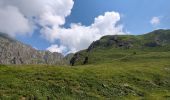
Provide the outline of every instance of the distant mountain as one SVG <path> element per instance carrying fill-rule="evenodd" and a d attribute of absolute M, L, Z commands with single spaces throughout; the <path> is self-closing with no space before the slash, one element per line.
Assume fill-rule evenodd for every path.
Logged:
<path fill-rule="evenodd" d="M 52 53 L 48 51 L 42 51 L 36 50 L 30 46 L 22 43 L 12 38 L 5 34 L 1 33 L 0 34 L 0 64 L 48 64 L 61 65 L 66 64 L 66 62 L 63 55 L 59 53 Z"/>
<path fill-rule="evenodd" d="M 155 52 L 164 51 L 170 51 L 170 30 L 166 30 L 160 29 L 161 30 L 156 30 L 152 32 L 142 35 L 110 35 L 102 37 L 100 40 L 95 41 L 85 50 L 80 51 L 75 54 L 70 61 L 72 65 L 77 65 L 91 63 L 96 63 L 103 62 L 107 60 L 119 59 L 122 57 L 124 57 L 129 54 L 134 54 L 137 52 L 142 52 L 157 51 Z"/>

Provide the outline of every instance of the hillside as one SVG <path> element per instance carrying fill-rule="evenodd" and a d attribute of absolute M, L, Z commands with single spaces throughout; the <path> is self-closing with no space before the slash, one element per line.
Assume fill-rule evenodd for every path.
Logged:
<path fill-rule="evenodd" d="M 164 30 L 160 29 L 162 30 L 158 30 L 142 35 L 122 35 L 116 36 L 118 35 L 109 36 L 105 36 L 103 37 L 99 40 L 93 42 L 88 48 L 88 49 L 77 52 L 74 56 L 71 61 L 70 61 L 72 65 L 77 65 L 90 64 L 97 63 L 110 62 L 114 60 L 118 60 L 124 58 L 131 57 L 135 59 L 135 57 L 141 55 L 152 52 L 157 52 L 156 56 L 157 54 L 158 56 L 159 52 L 163 52 L 170 51 L 170 30 Z"/>
<path fill-rule="evenodd" d="M 0 65 L 0 100 L 66 100 L 169 100 L 170 98 L 170 50 L 169 45 L 170 43 L 169 38 L 170 30 L 157 30 L 150 33 L 142 35 L 136 36 L 129 35 L 123 36 L 104 36 L 99 40 L 92 43 L 87 50 L 80 51 L 74 55 L 72 54 L 68 55 L 63 59 L 70 59 L 75 60 L 74 66 L 69 66 L 43 65 L 38 64 L 30 65 Z"/>
<path fill-rule="evenodd" d="M 56 53 L 52 53 L 48 51 L 40 51 L 35 49 L 28 45 L 22 43 L 12 38 L 5 34 L 1 33 L 0 34 L 0 64 L 53 64 L 58 65 L 65 64 L 64 56 L 62 54 Z"/>
<path fill-rule="evenodd" d="M 105 99 L 114 100 L 170 100 L 170 61 L 169 63 L 170 56 L 170 52 L 160 52 L 158 55 L 156 51 L 151 53 L 146 53 L 142 55 L 135 56 L 135 58 L 131 58 L 119 60 L 115 60 L 108 62 L 104 62 L 99 64 L 81 65 L 74 67 L 63 67 L 40 65 L 36 65 L 4 66 L 0 66 L 0 99 L 3 100 L 55 100 L 107 100 Z"/>

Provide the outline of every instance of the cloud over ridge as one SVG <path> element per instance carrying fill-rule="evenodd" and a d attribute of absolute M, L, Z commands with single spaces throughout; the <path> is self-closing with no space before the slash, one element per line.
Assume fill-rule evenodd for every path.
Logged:
<path fill-rule="evenodd" d="M 116 35 L 125 34 L 122 30 L 123 26 L 121 25 L 117 25 L 120 19 L 120 17 L 119 13 L 115 12 L 107 12 L 103 15 L 101 15 L 95 18 L 94 23 L 93 23 L 89 26 L 85 26 L 80 24 L 72 23 L 70 28 L 66 28 L 55 26 L 51 28 L 47 27 L 45 27 L 42 31 L 42 36 L 46 38 L 49 41 L 53 42 L 58 39 L 61 41 L 61 46 L 66 46 L 69 52 L 70 50 L 73 52 L 87 48 L 93 41 L 97 40 L 103 36 L 106 35 Z M 75 51 L 72 51 L 73 50 Z"/>
<path fill-rule="evenodd" d="M 8 34 L 12 36 L 21 35 L 25 35 L 30 34 L 37 28 L 37 24 L 38 25 L 42 27 L 39 29 L 41 33 L 41 37 L 42 37 L 51 43 L 52 43 L 51 47 L 47 48 L 48 51 L 55 52 L 66 53 L 75 52 L 79 50 L 87 48 L 90 44 L 92 42 L 96 40 L 105 35 L 126 34 L 122 31 L 123 27 L 123 26 L 117 24 L 120 20 L 120 14 L 117 12 L 105 12 L 104 15 L 100 15 L 94 19 L 94 21 L 91 25 L 87 26 L 83 25 L 80 23 L 71 23 L 70 28 L 66 28 L 62 26 L 66 23 L 66 17 L 68 17 L 71 13 L 72 7 L 73 9 L 74 1 L 72 0 L 0 0 L 0 32 L 3 32 Z M 60 40 L 60 44 L 56 43 L 56 40 Z"/>
<path fill-rule="evenodd" d="M 160 18 L 158 17 L 153 17 L 150 22 L 153 26 L 155 26 L 159 24 L 160 24 Z"/>

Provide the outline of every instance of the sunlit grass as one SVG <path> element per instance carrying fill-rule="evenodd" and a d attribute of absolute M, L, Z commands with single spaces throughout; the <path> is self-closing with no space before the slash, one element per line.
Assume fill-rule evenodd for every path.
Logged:
<path fill-rule="evenodd" d="M 79 65 L 74 67 L 68 66 L 59 66 L 37 65 L 1 65 L 0 70 L 0 99 L 5 100 L 12 100 L 10 99 L 16 100 L 20 99 L 22 100 L 26 99 L 31 100 L 35 99 L 38 100 L 43 100 L 54 99 L 65 100 L 86 99 L 84 100 L 90 99 L 94 100 L 95 99 L 115 99 L 128 100 L 137 99 L 160 100 L 166 100 L 170 99 L 170 52 L 150 52 L 148 53 L 140 52 L 135 55 L 131 55 L 128 57 L 117 60 L 116 61 L 114 57 L 103 60 L 104 63 L 97 62 L 93 64 L 85 65 Z M 126 53 L 129 54 L 129 52 Z"/>

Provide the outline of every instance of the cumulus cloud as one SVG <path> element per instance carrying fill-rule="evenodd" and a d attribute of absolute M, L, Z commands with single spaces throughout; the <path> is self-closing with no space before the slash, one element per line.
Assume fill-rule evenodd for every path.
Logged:
<path fill-rule="evenodd" d="M 26 33 L 31 31 L 31 27 L 29 22 L 28 19 L 27 19 L 19 12 L 18 8 L 17 8 L 13 6 L 7 6 L 3 8 L 0 8 L 0 31 L 6 33 L 7 33 L 11 36 L 13 36 L 17 33 L 22 34 L 26 34 Z"/>
<path fill-rule="evenodd" d="M 55 26 L 51 27 L 53 28 L 47 27 L 46 26 L 43 30 L 42 28 L 42 36 L 46 38 L 48 41 L 53 42 L 56 40 L 60 40 L 61 44 L 67 47 L 68 50 L 72 51 L 76 51 L 84 49 L 88 47 L 93 41 L 97 40 L 103 36 L 106 35 L 118 35 L 125 34 L 122 30 L 123 26 L 121 25 L 117 25 L 117 24 L 120 19 L 120 14 L 116 12 L 107 12 L 103 15 L 101 15 L 95 18 L 93 23 L 89 26 L 85 26 L 80 24 L 76 24 L 76 23 L 71 24 L 70 28 L 66 28 Z"/>
<path fill-rule="evenodd" d="M 47 48 L 47 50 L 51 52 L 66 53 L 67 47 L 63 46 L 59 46 L 56 44 L 54 44 Z"/>
<path fill-rule="evenodd" d="M 12 36 L 14 36 L 20 34 L 24 34 L 31 33 L 31 31 L 35 28 L 37 24 L 43 27 L 50 26 L 56 26 L 63 25 L 65 22 L 65 16 L 66 18 L 69 14 L 70 16 L 71 10 L 72 8 L 74 3 L 73 0 L 0 0 L 0 31 L 8 34 Z"/>
<path fill-rule="evenodd" d="M 73 0 L 0 0 L 0 32 L 3 32 L 8 34 L 12 36 L 29 34 L 38 26 L 42 27 L 40 28 L 41 32 L 41 36 L 47 40 L 52 43 L 55 43 L 57 39 L 58 40 L 60 41 L 60 45 L 50 45 L 52 46 L 46 49 L 52 52 L 68 53 L 75 52 L 79 50 L 87 48 L 90 44 L 92 42 L 100 38 L 105 35 L 125 34 L 122 30 L 123 26 L 122 25 L 118 25 L 118 23 L 120 19 L 120 14 L 117 12 L 107 12 L 103 15 L 101 15 L 95 18 L 93 23 L 91 25 L 87 26 L 83 25 L 80 23 L 72 23 L 69 28 L 65 28 L 63 27 L 66 22 L 65 18 L 71 14 L 71 9 L 73 8 L 74 2 Z"/>
<path fill-rule="evenodd" d="M 160 24 L 160 18 L 158 17 L 153 17 L 150 22 L 152 25 L 156 26 L 156 25 Z"/>

